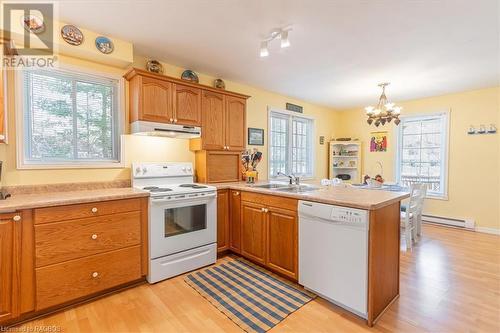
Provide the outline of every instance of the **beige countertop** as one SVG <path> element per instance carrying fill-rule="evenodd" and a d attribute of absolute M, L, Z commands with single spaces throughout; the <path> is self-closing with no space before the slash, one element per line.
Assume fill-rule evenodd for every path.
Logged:
<path fill-rule="evenodd" d="M 316 182 L 309 183 L 307 182 L 302 184 L 318 187 L 318 190 L 299 193 L 294 193 L 279 191 L 272 189 L 259 188 L 248 184 L 244 182 L 236 182 L 234 183 L 228 183 L 210 184 L 220 189 L 230 189 L 274 195 L 328 204 L 343 206 L 368 210 L 375 210 L 405 199 L 409 197 L 409 192 L 397 192 L 373 189 L 362 189 L 349 186 L 334 187 L 332 186 L 321 186 Z M 262 181 L 253 185 L 265 184 L 270 182 Z"/>
<path fill-rule="evenodd" d="M 63 191 L 27 194 L 14 194 L 10 197 L 4 200 L 0 200 L 0 213 L 10 212 L 23 209 L 30 209 L 34 208 L 74 204 L 89 202 L 132 198 L 141 197 L 148 197 L 150 193 L 129 187 L 125 187 L 123 188 L 109 188 L 91 189 L 71 191 Z"/>

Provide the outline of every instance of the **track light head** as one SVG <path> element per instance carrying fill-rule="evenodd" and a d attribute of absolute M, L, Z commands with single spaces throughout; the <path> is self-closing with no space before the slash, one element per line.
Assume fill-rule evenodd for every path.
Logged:
<path fill-rule="evenodd" d="M 288 30 L 283 30 L 282 32 L 281 30 L 280 36 L 281 44 L 281 48 L 285 48 L 290 46 L 290 42 L 288 36 Z"/>
<path fill-rule="evenodd" d="M 261 42 L 260 53 L 260 57 L 267 57 L 269 54 L 268 47 L 268 43 L 267 41 L 263 41 Z"/>

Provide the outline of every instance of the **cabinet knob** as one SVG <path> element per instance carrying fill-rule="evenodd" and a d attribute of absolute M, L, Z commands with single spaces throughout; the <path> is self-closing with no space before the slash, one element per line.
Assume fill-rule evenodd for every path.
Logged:
<path fill-rule="evenodd" d="M 171 118 L 169 120 L 170 122 L 174 122 L 172 121 L 175 119 Z"/>
<path fill-rule="evenodd" d="M 18 222 L 21 220 L 21 216 L 20 215 L 16 215 L 12 217 L 13 221 Z"/>
<path fill-rule="evenodd" d="M 174 123 L 177 123 L 178 120 L 176 119 L 174 119 Z"/>
<path fill-rule="evenodd" d="M 229 150 L 231 148 L 228 146 L 226 146 L 226 149 Z"/>
<path fill-rule="evenodd" d="M 237 192 L 233 192 L 234 197 L 235 196 L 238 196 L 240 193 L 236 191 Z"/>
<path fill-rule="evenodd" d="M 96 235 L 98 234 L 92 234 L 91 239 L 96 240 L 98 236 Z"/>
<path fill-rule="evenodd" d="M 92 213 L 97 213 L 98 210 L 97 207 L 93 207 L 91 210 Z"/>
<path fill-rule="evenodd" d="M 261 209 L 262 212 L 265 212 L 265 208 L 263 206 Z"/>
<path fill-rule="evenodd" d="M 97 278 L 99 274 L 97 273 L 99 272 L 93 272 L 92 275 L 93 278 Z"/>
<path fill-rule="evenodd" d="M 268 210 L 266 207 L 264 211 L 265 212 L 266 212 L 267 214 Z"/>

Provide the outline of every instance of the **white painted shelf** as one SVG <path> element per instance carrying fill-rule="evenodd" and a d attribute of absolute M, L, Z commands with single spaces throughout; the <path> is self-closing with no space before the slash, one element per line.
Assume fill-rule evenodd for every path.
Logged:
<path fill-rule="evenodd" d="M 361 183 L 361 166 L 362 158 L 361 160 L 362 147 L 360 141 L 329 141 L 329 178 L 332 179 L 337 177 L 340 175 L 348 175 L 352 178 L 348 182 L 357 183 Z M 349 163 L 338 162 L 347 160 L 352 160 L 356 162 L 356 166 L 337 166 L 339 163 L 347 164 Z M 339 155 L 339 151 L 346 151 L 345 155 Z M 347 155 L 347 151 L 350 151 L 352 154 L 356 153 L 356 155 Z M 334 164 L 338 164 L 335 167 Z M 335 151 L 335 155 L 333 154 Z"/>

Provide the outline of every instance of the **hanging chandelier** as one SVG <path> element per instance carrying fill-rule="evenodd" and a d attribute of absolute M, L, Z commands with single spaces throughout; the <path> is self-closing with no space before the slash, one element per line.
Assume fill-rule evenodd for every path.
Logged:
<path fill-rule="evenodd" d="M 373 122 L 376 127 L 380 125 L 385 125 L 385 123 L 390 123 L 394 118 L 394 124 L 399 125 L 400 121 L 399 117 L 402 107 L 397 106 L 393 103 L 388 102 L 387 98 L 385 94 L 385 87 L 391 83 L 380 83 L 378 86 L 382 88 L 382 93 L 379 99 L 378 103 L 376 107 L 370 106 L 366 107 L 365 110 L 368 117 L 367 122 L 370 126 Z"/>

